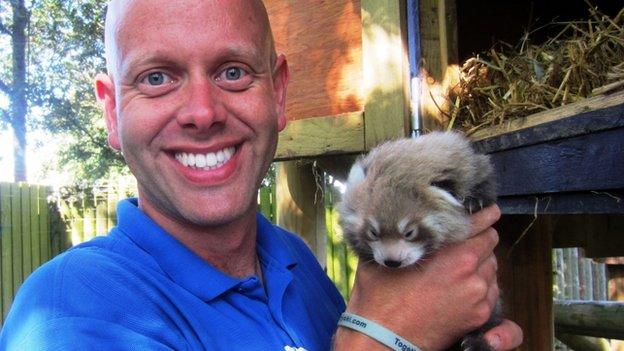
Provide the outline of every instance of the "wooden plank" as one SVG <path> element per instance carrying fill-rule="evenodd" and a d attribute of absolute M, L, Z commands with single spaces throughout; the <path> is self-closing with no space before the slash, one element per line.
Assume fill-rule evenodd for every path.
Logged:
<path fill-rule="evenodd" d="M 519 350 L 551 350 L 554 338 L 552 302 L 553 287 L 552 260 L 552 223 L 547 216 L 540 216 L 534 221 L 534 216 L 503 216 L 496 226 L 501 239 L 496 251 L 499 265 L 499 280 L 504 306 L 505 315 L 522 327 L 524 334 L 524 341 Z"/>
<path fill-rule="evenodd" d="M 569 118 L 574 118 L 574 122 L 569 124 L 568 128 L 562 128 L 561 131 L 582 131 L 581 125 L 591 127 L 592 124 L 599 123 L 610 123 L 604 120 L 614 118 L 620 121 L 624 113 L 624 91 L 612 94 L 597 96 L 555 109 L 546 111 L 520 118 L 515 119 L 503 124 L 483 129 L 478 131 L 470 136 L 475 140 L 482 140 L 516 132 L 554 122 L 562 122 Z M 545 136 L 554 133 L 542 132 Z M 588 121 L 580 121 L 584 119 Z"/>
<path fill-rule="evenodd" d="M 364 134 L 364 120 L 362 112 L 357 112 L 334 116 L 329 116 L 288 122 L 285 129 L 280 133 L 278 145 L 276 153 L 276 160 L 285 160 L 297 157 L 307 157 L 321 155 L 329 155 L 339 153 L 350 153 L 361 152 L 365 149 Z"/>
<path fill-rule="evenodd" d="M 84 211 L 82 222 L 83 222 L 83 241 L 87 241 L 91 239 L 96 235 L 95 220 L 95 209 L 91 207 L 86 207 Z"/>
<path fill-rule="evenodd" d="M 538 144 L 497 152 L 490 155 L 495 168 L 496 176 L 499 181 L 498 194 L 502 196 L 593 190 L 595 191 L 624 188 L 624 127 L 579 136 L 572 138 Z"/>
<path fill-rule="evenodd" d="M 107 202 L 107 198 L 104 194 L 99 194 L 95 196 L 95 217 L 96 215 L 95 222 L 95 235 L 105 235 L 108 231 L 108 214 L 107 210 L 108 208 Z"/>
<path fill-rule="evenodd" d="M 570 215 L 560 216 L 555 224 L 554 231 L 553 245 L 556 247 L 583 247 L 585 250 L 585 256 L 590 258 L 607 257 L 615 257 L 624 256 L 624 215 L 620 214 L 618 215 L 608 214 L 606 215 Z"/>
<path fill-rule="evenodd" d="M 419 2 L 421 59 L 422 71 L 421 94 L 420 98 L 421 104 L 420 109 L 423 126 L 427 130 L 436 130 L 441 128 L 447 118 L 439 109 L 449 110 L 443 106 L 447 103 L 445 91 L 459 72 L 459 67 L 457 31 L 457 13 L 455 0 L 423 0 Z"/>
<path fill-rule="evenodd" d="M 555 302 L 554 315 L 557 330 L 566 333 L 576 334 L 617 339 L 624 339 L 624 302 L 591 301 L 577 301 L 560 300 Z"/>
<path fill-rule="evenodd" d="M 119 183 L 116 185 L 109 181 L 107 189 L 107 227 L 106 234 L 115 226 L 116 222 L 116 204 L 120 199 L 116 197 L 116 187 L 122 187 Z"/>
<path fill-rule="evenodd" d="M 38 199 L 40 215 L 39 218 L 39 230 L 41 243 L 40 248 L 41 259 L 42 263 L 47 262 L 51 257 L 51 243 L 50 232 L 49 213 L 50 209 L 47 202 L 47 192 L 44 190 L 39 192 L 39 196 Z"/>
<path fill-rule="evenodd" d="M 11 184 L 11 205 L 12 209 L 11 214 L 12 232 L 11 230 L 12 240 L 13 277 L 13 297 L 24 279 L 23 272 L 23 267 L 22 263 L 23 259 L 22 242 L 22 238 L 23 234 L 21 226 L 21 203 L 20 192 L 21 184 Z"/>
<path fill-rule="evenodd" d="M 25 279 L 33 270 L 31 249 L 32 243 L 31 216 L 36 215 L 31 209 L 30 198 L 31 186 L 23 183 L 20 189 L 21 210 L 22 246 L 22 262 L 23 278 Z M 36 189 L 34 189 L 35 193 Z"/>
<path fill-rule="evenodd" d="M 394 0 L 362 0 L 362 46 L 364 79 L 363 84 L 364 93 L 365 129 L 365 141 L 367 150 L 386 140 L 409 135 L 409 67 L 407 51 L 406 9 L 404 1 Z"/>
<path fill-rule="evenodd" d="M 536 213 L 543 214 L 624 214 L 624 191 L 620 190 L 610 190 L 606 191 L 593 191 L 562 193 L 558 193 L 539 195 L 513 196 L 499 197 L 497 202 L 501 210 L 505 214 L 532 214 Z"/>
<path fill-rule="evenodd" d="M 300 161 L 284 161 L 276 164 L 276 210 L 277 224 L 302 237 L 310 247 L 320 261 L 325 260 L 325 235 L 326 231 L 325 224 L 325 215 L 322 198 L 322 180 L 316 180 L 312 163 Z"/>
<path fill-rule="evenodd" d="M 533 127 L 523 129 L 513 132 L 481 140 L 474 143 L 478 151 L 485 153 L 492 153 L 509 149 L 527 146 L 544 142 L 553 141 L 564 138 L 568 138 L 600 131 L 624 127 L 624 105 L 618 105 L 597 110 L 592 110 L 562 119 L 537 125 Z"/>
<path fill-rule="evenodd" d="M 13 293 L 13 270 L 12 266 L 13 262 L 12 257 L 12 226 L 11 222 L 12 218 L 11 213 L 11 188 L 9 183 L 0 183 L 0 229 L 2 250 L 1 265 L 2 270 L 1 275 L 2 320 L 5 318 L 11 305 Z"/>
<path fill-rule="evenodd" d="M 41 186 L 31 186 L 29 203 L 31 208 L 30 222 L 31 234 L 31 248 L 30 246 L 32 267 L 34 268 L 38 267 L 42 264 L 40 248 L 41 244 L 41 240 L 39 224 L 39 219 L 41 212 L 40 206 L 39 205 L 38 198 L 42 188 Z"/>
<path fill-rule="evenodd" d="M 277 51 L 286 55 L 291 73 L 291 78 L 287 94 L 286 105 L 287 117 L 292 120 L 362 111 L 364 107 L 362 95 L 362 47 L 360 5 L 360 0 L 308 1 L 264 0 L 271 22 Z"/>

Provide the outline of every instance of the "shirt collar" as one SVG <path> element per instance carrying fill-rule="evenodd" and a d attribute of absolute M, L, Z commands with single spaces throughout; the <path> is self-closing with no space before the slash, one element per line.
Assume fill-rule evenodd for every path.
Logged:
<path fill-rule="evenodd" d="M 117 207 L 117 229 L 121 234 L 126 236 L 152 257 L 166 274 L 179 285 L 205 301 L 209 301 L 238 286 L 246 280 L 232 277 L 215 268 L 198 256 L 159 226 L 150 218 L 138 208 L 137 198 L 120 201 Z M 283 236 L 277 233 L 278 229 L 262 216 L 258 214 L 257 219 L 257 234 L 258 254 L 263 265 L 273 265 L 287 269 L 290 269 L 296 265 L 296 260 L 286 246 L 287 244 Z M 110 234 L 115 236 L 115 230 Z"/>

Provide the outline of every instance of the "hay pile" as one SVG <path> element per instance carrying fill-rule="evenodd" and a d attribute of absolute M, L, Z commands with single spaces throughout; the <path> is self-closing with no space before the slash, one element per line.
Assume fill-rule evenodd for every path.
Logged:
<path fill-rule="evenodd" d="M 624 89 L 624 7 L 613 19 L 603 14 L 596 9 L 590 9 L 590 18 L 585 21 L 553 23 L 548 27 L 557 26 L 559 30 L 557 35 L 540 45 L 530 44 L 530 33 L 526 34 L 517 46 L 499 43 L 488 52 L 469 59 L 463 65 L 458 85 L 448 91 L 450 110 L 445 113 L 449 119 L 448 127 L 462 129 L 469 134 L 483 127 L 499 124 L 512 119 L 554 108 L 605 92 Z"/>

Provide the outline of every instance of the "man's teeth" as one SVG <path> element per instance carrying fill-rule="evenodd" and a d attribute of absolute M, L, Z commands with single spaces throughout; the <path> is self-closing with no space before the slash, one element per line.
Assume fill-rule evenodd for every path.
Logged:
<path fill-rule="evenodd" d="M 183 153 L 176 153 L 175 158 L 186 167 L 192 167 L 202 169 L 214 169 L 220 167 L 225 163 L 231 158 L 235 151 L 235 147 L 229 147 L 223 149 L 216 152 L 203 154 Z"/>

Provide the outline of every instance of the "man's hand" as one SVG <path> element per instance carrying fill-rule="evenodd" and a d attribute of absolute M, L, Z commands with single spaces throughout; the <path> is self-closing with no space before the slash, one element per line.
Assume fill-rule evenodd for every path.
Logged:
<path fill-rule="evenodd" d="M 347 307 L 348 311 L 377 322 L 425 350 L 444 350 L 466 333 L 477 328 L 487 321 L 497 301 L 499 292 L 496 277 L 497 266 L 493 251 L 498 241 L 498 234 L 490 227 L 501 216 L 498 206 L 491 206 L 473 215 L 473 236 L 464 242 L 444 248 L 419 266 L 402 269 L 390 269 L 371 263 L 363 263 L 359 265 L 351 298 Z M 363 335 L 340 327 L 335 338 L 335 350 L 350 349 L 385 350 L 382 345 Z M 498 350 L 512 349 L 522 341 L 521 330 L 512 322 L 506 321 L 486 334 L 488 341 L 499 342 Z"/>

